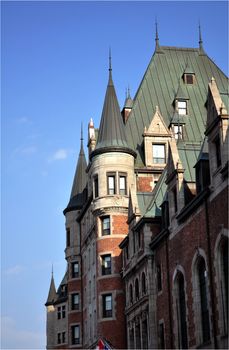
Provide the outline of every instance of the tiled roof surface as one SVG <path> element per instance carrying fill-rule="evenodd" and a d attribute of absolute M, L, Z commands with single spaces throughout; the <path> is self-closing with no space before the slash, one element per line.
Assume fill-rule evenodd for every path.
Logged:
<path fill-rule="evenodd" d="M 184 116 L 185 120 L 185 142 L 199 143 L 199 152 L 204 135 L 207 112 L 205 105 L 207 98 L 208 84 L 213 75 L 221 93 L 228 92 L 228 79 L 210 58 L 198 49 L 192 48 L 183 48 L 160 46 L 160 52 L 155 52 L 148 66 L 134 99 L 133 107 L 126 125 L 126 130 L 127 140 L 131 148 L 137 152 L 136 166 L 140 167 L 144 166 L 143 143 L 142 135 L 145 126 L 148 128 L 157 105 L 168 127 L 174 114 L 174 107 L 173 103 L 177 93 L 181 90 L 188 99 L 188 115 Z M 195 74 L 196 82 L 192 85 L 185 84 L 182 79 L 183 74 L 187 65 L 188 62 Z M 178 148 L 181 149 L 181 157 L 185 163 L 184 166 L 188 169 L 189 157 L 197 158 L 196 149 L 194 152 L 195 156 L 179 143 Z M 193 170 L 189 169 L 188 177 L 193 178 L 192 171 Z"/>

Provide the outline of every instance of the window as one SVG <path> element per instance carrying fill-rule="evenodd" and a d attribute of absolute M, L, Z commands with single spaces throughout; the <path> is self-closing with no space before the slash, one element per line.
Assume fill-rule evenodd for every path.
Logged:
<path fill-rule="evenodd" d="M 223 300 L 222 299 L 223 304 L 224 314 L 226 313 L 226 320 L 224 315 L 224 323 L 227 323 L 228 325 L 228 240 L 225 240 L 222 246 L 221 255 L 222 273 L 222 280 L 221 285 Z"/>
<path fill-rule="evenodd" d="M 137 233 L 138 245 L 139 250 L 141 247 L 141 233 L 139 230 Z"/>
<path fill-rule="evenodd" d="M 159 293 L 162 289 L 162 279 L 161 266 L 159 263 L 156 268 L 157 285 L 157 290 Z"/>
<path fill-rule="evenodd" d="M 186 84 L 188 84 L 193 85 L 195 80 L 194 79 L 195 75 L 193 74 L 189 74 L 191 73 L 187 74 L 184 74 L 184 80 Z"/>
<path fill-rule="evenodd" d="M 75 294 L 71 294 L 71 304 L 72 310 L 79 310 L 79 294 L 77 293 L 73 293 Z"/>
<path fill-rule="evenodd" d="M 66 339 L 66 333 L 64 332 L 62 332 L 62 343 L 65 343 Z"/>
<path fill-rule="evenodd" d="M 137 278 L 135 281 L 135 299 L 138 300 L 139 298 L 139 283 Z"/>
<path fill-rule="evenodd" d="M 199 286 L 200 300 L 201 317 L 202 333 L 202 337 L 203 343 L 207 342 L 210 338 L 210 333 L 209 314 L 207 296 L 207 285 L 206 281 L 207 277 L 207 273 L 204 259 L 202 258 L 201 258 L 198 264 L 198 269 L 197 267 L 198 275 Z"/>
<path fill-rule="evenodd" d="M 142 274 L 142 295 L 145 295 L 146 293 L 146 279 L 144 271 Z"/>
<path fill-rule="evenodd" d="M 66 230 L 66 246 L 69 247 L 70 245 L 70 230 L 68 227 Z"/>
<path fill-rule="evenodd" d="M 103 295 L 103 317 L 105 318 L 112 317 L 112 295 L 110 294 L 105 294 L 107 295 Z"/>
<path fill-rule="evenodd" d="M 76 278 L 79 277 L 79 264 L 78 262 L 74 262 L 71 264 L 72 268 L 72 278 Z"/>
<path fill-rule="evenodd" d="M 176 283 L 176 312 L 177 320 L 178 336 L 179 348 L 183 349 L 187 349 L 188 347 L 187 331 L 186 318 L 186 303 L 185 296 L 184 281 L 184 277 L 183 275 L 180 271 L 177 276 Z"/>
<path fill-rule="evenodd" d="M 181 125 L 174 125 L 173 130 L 174 128 L 174 135 L 175 139 L 183 139 L 183 129 Z"/>
<path fill-rule="evenodd" d="M 72 341 L 72 343 L 73 345 L 81 343 L 80 342 L 80 329 L 79 325 L 75 325 L 71 327 Z"/>
<path fill-rule="evenodd" d="M 217 137 L 214 141 L 215 149 L 216 160 L 216 164 L 217 168 L 221 166 L 221 154 L 220 143 L 220 139 L 218 135 Z"/>
<path fill-rule="evenodd" d="M 161 164 L 165 163 L 165 145 L 163 144 L 153 144 L 153 163 L 157 164 Z"/>
<path fill-rule="evenodd" d="M 125 252 L 126 260 L 127 262 L 129 258 L 129 244 L 127 244 L 125 248 Z"/>
<path fill-rule="evenodd" d="M 159 348 L 161 349 L 165 349 L 165 345 L 164 332 L 164 323 L 162 322 L 163 323 L 159 323 Z"/>
<path fill-rule="evenodd" d="M 57 336 L 57 343 L 60 344 L 61 344 L 61 333 L 58 333 Z"/>
<path fill-rule="evenodd" d="M 173 195 L 173 199 L 174 209 L 174 213 L 176 213 L 178 208 L 177 207 L 177 191 L 176 186 L 172 189 Z"/>
<path fill-rule="evenodd" d="M 126 187 L 126 176 L 124 175 L 120 175 L 119 178 L 119 194 L 121 195 L 125 195 L 127 194 Z"/>
<path fill-rule="evenodd" d="M 130 304 L 134 303 L 133 302 L 133 287 L 131 283 L 130 286 L 130 290 L 129 288 L 130 298 Z"/>
<path fill-rule="evenodd" d="M 148 349 L 148 332 L 147 319 L 146 319 L 142 321 L 142 348 L 144 349 Z"/>
<path fill-rule="evenodd" d="M 63 305 L 62 308 L 62 318 L 65 318 L 66 312 L 65 313 L 66 309 L 65 305 Z"/>
<path fill-rule="evenodd" d="M 94 198 L 97 198 L 99 196 L 98 183 L 98 176 L 95 176 L 94 179 Z"/>
<path fill-rule="evenodd" d="M 102 275 L 107 275 L 111 274 L 111 255 L 109 254 L 107 255 L 105 255 L 101 256 L 102 260 Z"/>
<path fill-rule="evenodd" d="M 113 174 L 111 174 L 107 176 L 107 181 L 108 191 L 108 195 L 114 195 L 116 193 L 115 188 L 115 175 Z"/>
<path fill-rule="evenodd" d="M 102 220 L 102 233 L 103 237 L 105 235 L 110 235 L 110 217 L 103 217 Z"/>
<path fill-rule="evenodd" d="M 187 115 L 187 101 L 179 101 L 178 99 L 177 104 L 178 114 L 181 115 Z"/>
<path fill-rule="evenodd" d="M 57 318 L 60 319 L 61 319 L 61 307 L 58 307 L 57 310 Z"/>

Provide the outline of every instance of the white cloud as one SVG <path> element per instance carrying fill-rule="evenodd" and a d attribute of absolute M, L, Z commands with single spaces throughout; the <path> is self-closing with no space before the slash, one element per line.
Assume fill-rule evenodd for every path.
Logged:
<path fill-rule="evenodd" d="M 35 146 L 28 146 L 24 147 L 20 147 L 16 148 L 13 152 L 13 154 L 26 155 L 31 155 L 37 152 L 37 147 Z"/>
<path fill-rule="evenodd" d="M 26 117 L 20 117 L 22 118 L 18 118 L 17 121 L 18 123 L 23 124 L 30 123 L 30 120 Z"/>
<path fill-rule="evenodd" d="M 54 154 L 49 158 L 49 162 L 63 160 L 65 160 L 68 156 L 70 152 L 68 149 L 61 148 L 54 152 Z"/>
<path fill-rule="evenodd" d="M 5 316 L 1 316 L 1 333 L 2 337 L 1 342 L 1 348 L 4 349 L 44 349 L 45 339 L 45 334 L 23 329 L 18 329 L 18 325 L 11 317 Z"/>
<path fill-rule="evenodd" d="M 9 276 L 12 275 L 17 275 L 24 271 L 25 269 L 26 268 L 21 265 L 16 265 L 11 267 L 10 267 L 4 271 L 4 274 Z"/>

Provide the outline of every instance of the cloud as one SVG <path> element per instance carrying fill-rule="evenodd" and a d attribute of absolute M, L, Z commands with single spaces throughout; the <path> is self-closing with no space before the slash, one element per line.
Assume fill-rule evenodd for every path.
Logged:
<path fill-rule="evenodd" d="M 45 339 L 45 334 L 33 331 L 22 329 L 18 329 L 18 324 L 11 317 L 5 316 L 1 316 L 1 333 L 2 337 L 1 342 L 1 348 L 4 349 L 44 349 Z"/>
<path fill-rule="evenodd" d="M 24 147 L 20 147 L 16 148 L 13 152 L 13 154 L 26 155 L 32 155 L 37 152 L 37 147 L 35 146 L 28 146 Z"/>
<path fill-rule="evenodd" d="M 25 124 L 30 122 L 28 118 L 26 117 L 20 117 L 22 118 L 18 118 L 17 121 L 19 124 Z"/>
<path fill-rule="evenodd" d="M 68 156 L 70 152 L 69 150 L 62 148 L 54 152 L 54 154 L 49 158 L 49 162 L 63 160 L 65 160 Z"/>
<path fill-rule="evenodd" d="M 9 268 L 4 271 L 4 274 L 9 276 L 12 275 L 17 275 L 24 271 L 25 269 L 26 268 L 21 265 L 16 265 L 14 266 L 13 266 Z"/>

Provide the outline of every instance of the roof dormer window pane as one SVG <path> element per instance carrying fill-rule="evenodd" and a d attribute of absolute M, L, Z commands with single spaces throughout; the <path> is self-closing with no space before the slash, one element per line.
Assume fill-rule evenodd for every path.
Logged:
<path fill-rule="evenodd" d="M 165 163 L 165 145 L 163 144 L 153 144 L 153 163 L 161 164 Z"/>
<path fill-rule="evenodd" d="M 187 113 L 187 101 L 177 101 L 178 114 L 181 115 L 186 115 Z"/>

